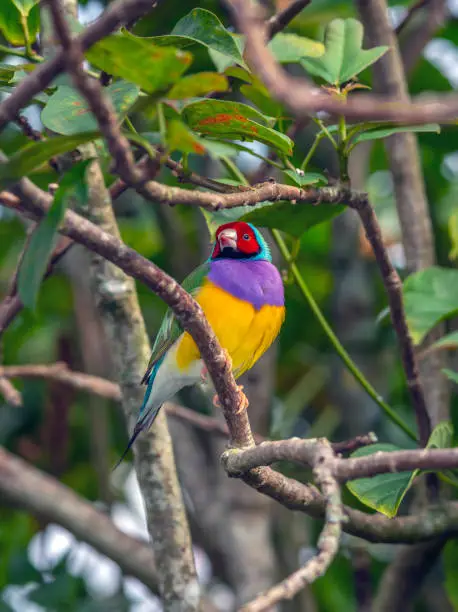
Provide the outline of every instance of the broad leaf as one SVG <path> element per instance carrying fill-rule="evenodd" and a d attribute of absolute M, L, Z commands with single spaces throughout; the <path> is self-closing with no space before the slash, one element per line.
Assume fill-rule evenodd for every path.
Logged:
<path fill-rule="evenodd" d="M 187 153 L 193 153 L 201 155 L 205 154 L 205 148 L 198 137 L 193 134 L 181 121 L 173 120 L 168 124 L 167 135 L 167 142 L 170 152 L 177 150 Z"/>
<path fill-rule="evenodd" d="M 325 53 L 317 58 L 304 58 L 300 62 L 308 72 L 323 79 L 330 84 L 338 86 L 346 82 L 379 59 L 383 54 L 387 52 L 389 47 L 385 46 L 376 47 L 368 50 L 362 50 L 363 32 L 363 25 L 355 19 L 337 19 L 330 22 L 326 29 L 325 38 Z"/>
<path fill-rule="evenodd" d="M 286 201 L 276 203 L 266 202 L 262 208 L 256 210 L 252 210 L 243 216 L 242 219 L 261 227 L 276 228 L 298 238 L 314 226 L 329 220 L 340 214 L 345 210 L 345 206 L 340 205 L 322 206 L 314 206 L 310 204 L 296 204 Z"/>
<path fill-rule="evenodd" d="M 21 46 L 25 45 L 25 39 L 24 28 L 26 24 L 29 40 L 32 44 L 35 40 L 40 28 L 38 1 L 26 0 L 1 0 L 0 5 L 0 33 L 12 44 L 16 46 Z"/>
<path fill-rule="evenodd" d="M 155 45 L 151 39 L 134 36 L 127 32 L 106 37 L 90 48 L 86 55 L 93 65 L 109 73 L 135 83 L 148 93 L 153 93 L 159 91 L 165 91 L 167 87 L 176 82 L 191 63 L 192 55 L 175 47 L 167 47 Z"/>
<path fill-rule="evenodd" d="M 458 270 L 448 269 L 434 266 L 410 275 L 406 280 L 403 288 L 406 318 L 414 343 L 420 344 L 428 332 L 441 321 L 458 314 Z"/>
<path fill-rule="evenodd" d="M 98 125 L 86 102 L 74 88 L 67 86 L 60 86 L 49 99 L 47 104 L 43 110 L 41 116 L 42 121 L 45 127 L 59 134 L 72 135 L 98 129 Z M 137 98 L 140 90 L 136 85 L 122 81 L 117 81 L 104 90 L 110 97 L 117 113 L 122 116 L 126 113 Z"/>
<path fill-rule="evenodd" d="M 263 126 L 266 121 L 264 116 L 253 108 L 241 103 L 216 100 L 204 100 L 189 104 L 184 109 L 182 113 L 183 118 L 191 128 L 200 133 L 232 139 L 241 139 L 262 142 L 287 155 L 291 155 L 294 144 L 289 137 L 273 129 Z"/>
<path fill-rule="evenodd" d="M 90 131 L 71 136 L 56 136 L 46 141 L 33 143 L 28 144 L 11 156 L 7 163 L 0 163 L 0 185 L 2 189 L 9 184 L 27 175 L 39 167 L 53 157 L 75 149 L 80 145 L 92 141 L 101 135 L 96 131 Z"/>
<path fill-rule="evenodd" d="M 397 133 L 410 132 L 420 133 L 423 132 L 431 132 L 440 133 L 440 128 L 439 124 L 428 124 L 424 125 L 400 126 L 381 127 L 365 131 L 356 135 L 351 141 L 355 143 L 379 139 L 382 139 Z"/>
<path fill-rule="evenodd" d="M 76 196 L 79 201 L 84 202 L 87 198 L 87 190 L 84 178 L 87 167 L 92 160 L 84 160 L 71 168 L 63 177 L 55 194 L 53 203 L 47 214 L 34 230 L 21 262 L 18 275 L 18 291 L 20 299 L 27 308 L 34 309 L 38 294 L 40 285 L 46 271 L 49 258 L 56 243 L 58 228 L 64 217 L 66 208 L 69 202 L 70 196 Z"/>
<path fill-rule="evenodd" d="M 326 185 L 328 182 L 327 178 L 322 174 L 320 173 L 296 171 L 292 170 L 285 170 L 284 172 L 297 186 L 301 187 L 309 185 Z"/>
<path fill-rule="evenodd" d="M 279 63 L 293 63 L 298 62 L 305 57 L 318 57 L 324 54 L 325 48 L 323 43 L 301 36 L 290 33 L 284 33 L 280 32 L 274 36 L 273 40 L 269 43 L 268 47 Z"/>
<path fill-rule="evenodd" d="M 171 89 L 167 94 L 167 99 L 174 100 L 178 100 L 201 96 L 210 92 L 215 91 L 220 92 L 228 90 L 228 82 L 226 77 L 217 73 L 211 72 L 203 72 L 182 77 Z"/>
<path fill-rule="evenodd" d="M 347 488 L 352 492 L 355 497 L 365 505 L 378 511 L 391 518 L 395 516 L 402 501 L 414 478 L 414 472 L 389 473 L 376 475 L 370 478 L 363 478 L 352 481 L 346 483 Z M 351 454 L 351 457 L 360 457 L 370 455 L 379 452 L 390 452 L 402 450 L 402 449 L 392 444 L 382 443 L 378 443 L 367 447 L 361 448 Z"/>
<path fill-rule="evenodd" d="M 150 39 L 157 45 L 171 45 L 181 48 L 186 48 L 192 45 L 197 44 L 202 45 L 208 48 L 210 52 L 215 52 L 225 58 L 228 64 L 237 63 L 241 65 L 245 65 L 236 37 L 226 30 L 217 16 L 205 9 L 199 8 L 195 8 L 178 22 L 175 26 L 170 35 L 154 37 Z M 217 65 L 218 70 L 221 71 Z"/>

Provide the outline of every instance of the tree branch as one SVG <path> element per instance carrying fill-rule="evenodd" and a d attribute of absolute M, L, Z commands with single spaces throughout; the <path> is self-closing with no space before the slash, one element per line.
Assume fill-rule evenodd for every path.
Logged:
<path fill-rule="evenodd" d="M 318 541 L 318 554 L 309 561 L 301 568 L 277 585 L 263 593 L 242 608 L 243 612 L 260 612 L 271 609 L 275 604 L 285 599 L 291 599 L 303 588 L 324 574 L 337 553 L 342 529 L 343 516 L 340 488 L 331 470 L 331 466 L 334 460 L 334 453 L 326 440 L 314 441 L 312 445 L 307 444 L 307 463 L 312 467 L 315 481 L 321 488 L 325 502 L 325 523 Z M 230 450 L 222 456 L 223 464 L 231 458 L 232 454 Z"/>
<path fill-rule="evenodd" d="M 157 591 L 157 576 L 152 551 L 147 544 L 125 534 L 116 527 L 107 515 L 98 510 L 94 506 L 77 495 L 70 489 L 4 449 L 0 449 L 0 491 L 3 499 L 7 499 L 30 511 L 35 516 L 44 517 L 66 528 L 78 538 L 86 542 L 117 563 L 125 574 L 134 576 L 155 592 Z"/>
<path fill-rule="evenodd" d="M 286 8 L 273 16 L 267 21 L 267 33 L 268 39 L 273 38 L 277 33 L 281 31 L 307 6 L 311 3 L 311 0 L 290 0 L 290 2 Z"/>
<path fill-rule="evenodd" d="M 239 31 L 246 36 L 245 54 L 249 65 L 273 96 L 287 107 L 296 119 L 306 118 L 311 114 L 322 111 L 360 121 L 371 120 L 405 122 L 412 124 L 434 122 L 452 122 L 458 115 L 458 95 L 453 93 L 439 96 L 422 96 L 420 101 L 402 102 L 387 96 L 376 96 L 372 94 L 360 94 L 343 101 L 334 97 L 302 78 L 291 77 L 280 67 L 266 46 L 267 36 L 267 27 L 258 7 L 254 3 L 243 0 L 225 0 L 232 12 Z"/>
<path fill-rule="evenodd" d="M 370 477 L 383 473 L 394 473 L 418 469 L 425 470 L 429 469 L 436 471 L 458 467 L 458 449 L 451 448 L 447 449 L 424 449 L 387 452 L 378 452 L 371 455 L 355 458 L 338 458 L 328 459 L 327 463 L 332 472 L 332 476 L 342 483 L 352 480 Z M 307 466 L 313 468 L 313 452 L 323 440 L 292 438 L 287 440 L 273 441 L 266 441 L 255 447 L 247 449 L 234 449 L 225 453 L 223 460 L 224 466 L 230 475 L 239 477 L 244 473 L 261 466 L 271 465 L 279 461 L 287 461 Z"/>

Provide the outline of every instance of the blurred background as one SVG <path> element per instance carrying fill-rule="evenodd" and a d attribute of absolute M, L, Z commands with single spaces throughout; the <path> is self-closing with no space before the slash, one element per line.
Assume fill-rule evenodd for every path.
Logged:
<path fill-rule="evenodd" d="M 200 579 L 217 607 L 228 611 L 294 570 L 312 554 L 321 523 L 298 513 L 291 513 L 236 481 L 228 481 L 219 461 L 225 438 L 201 430 L 176 417 L 169 417 L 181 485 L 189 518 Z M 59 383 L 40 380 L 16 380 L 24 401 L 22 407 L 13 407 L 0 398 L 0 444 L 61 481 L 111 515 L 118 528 L 147 540 L 143 506 L 130 458 L 113 474 L 111 468 L 126 444 L 126 427 L 117 403 L 77 391 Z M 278 342 L 243 380 L 250 403 L 250 418 L 254 432 L 274 438 L 324 436 L 336 441 L 374 430 L 381 439 L 409 448 L 410 440 L 391 424 L 343 366 L 296 286 L 286 281 L 287 317 Z M 144 612 L 161 608 L 157 600 L 138 580 L 123 576 L 118 566 L 60 527 L 0 502 L 0 611 L 39 612 L 43 610 Z M 386 298 L 373 257 L 354 215 L 349 210 L 333 221 L 316 226 L 302 237 L 297 263 L 314 296 L 343 344 L 374 387 L 411 426 L 415 426 L 393 331 L 385 316 Z M 36 312 L 23 311 L 4 334 L 1 346 L 2 365 L 65 362 L 69 368 L 112 379 L 110 360 L 86 277 L 87 256 L 83 249 L 74 246 L 42 288 Z M 114 204 L 123 240 L 179 280 L 209 255 L 210 239 L 206 222 L 199 209 L 155 207 L 128 190 Z M 340 553 L 326 575 L 285 606 L 288 611 L 349 612 L 364 609 L 361 603 L 372 591 L 399 547 L 371 544 L 346 535 Z M 458 224 L 458 131 L 454 125 L 440 134 L 418 134 L 420 151 L 439 265 L 456 266 Z M 378 213 L 391 256 L 403 276 L 405 261 L 384 145 L 378 140 L 355 148 L 350 167 L 352 187 L 368 191 Z M 458 87 L 458 1 L 449 1 L 447 22 L 408 67 L 410 93 L 450 91 Z M 24 244 L 27 229 L 22 219 L 0 206 L 0 296 L 6 294 Z M 178 20 L 196 6 L 215 12 L 226 25 L 229 17 L 214 0 L 166 2 L 134 28 L 138 35 L 168 34 Z M 314 0 L 289 29 L 320 40 L 324 25 L 335 17 L 355 15 L 352 1 Z M 443 569 L 438 565 L 424 586 L 417 611 L 452 610 L 443 590 Z M 160 324 L 166 306 L 144 286 L 137 285 L 141 306 L 152 340 Z M 197 388 L 184 391 L 178 401 L 194 410 L 220 417 L 205 392 Z M 234 161 L 250 181 L 275 176 L 274 169 L 265 170 L 257 158 L 242 152 Z M 337 177 L 338 169 L 334 151 L 325 143 L 315 153 L 310 168 Z M 0 136 L 0 149 L 10 154 L 27 141 L 20 128 L 12 123 Z M 217 179 L 227 176 L 225 168 L 212 159 L 192 158 L 192 169 Z M 304 125 L 295 137 L 298 166 L 314 139 L 316 125 Z M 105 8 L 99 0 L 80 1 L 80 21 L 88 24 Z M 214 68 L 204 49 L 196 49 L 191 72 Z M 402 21 L 408 3 L 390 2 L 393 24 Z M 34 127 L 41 129 L 39 108 L 32 106 L 25 112 Z M 43 188 L 56 177 L 49 169 L 33 176 Z M 143 131 L 148 131 L 148 116 L 132 118 Z M 359 502 L 346 490 L 345 502 L 357 508 Z M 167 170 L 159 179 L 173 185 L 175 180 Z M 0 51 L 1 62 L 21 61 Z M 413 32 L 407 29 L 399 39 L 407 44 Z M 286 267 L 274 248 L 274 257 L 281 270 Z M 285 0 L 279 0 L 268 7 L 281 10 Z M 257 144 L 257 153 L 268 154 Z M 289 475 L 304 477 L 290 469 Z"/>

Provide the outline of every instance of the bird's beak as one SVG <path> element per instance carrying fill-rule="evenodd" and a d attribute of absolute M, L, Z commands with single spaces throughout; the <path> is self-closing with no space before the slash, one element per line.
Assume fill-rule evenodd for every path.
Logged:
<path fill-rule="evenodd" d="M 227 248 L 234 250 L 237 250 L 237 234 L 236 229 L 228 228 L 221 231 L 218 237 L 218 241 L 221 251 Z"/>

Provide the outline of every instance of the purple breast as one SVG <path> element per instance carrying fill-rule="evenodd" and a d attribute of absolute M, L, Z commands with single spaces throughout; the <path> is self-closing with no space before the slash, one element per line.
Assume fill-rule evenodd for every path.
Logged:
<path fill-rule="evenodd" d="M 279 272 L 275 266 L 269 262 L 264 260 L 252 261 L 231 259 L 211 261 L 208 279 L 225 291 L 242 300 L 251 303 L 258 311 L 263 305 L 284 306 L 284 292 L 283 283 Z"/>

